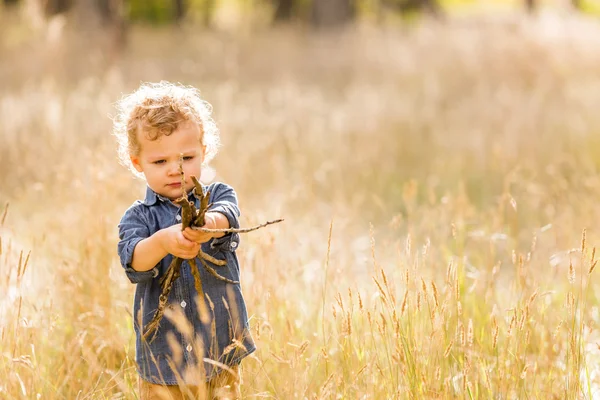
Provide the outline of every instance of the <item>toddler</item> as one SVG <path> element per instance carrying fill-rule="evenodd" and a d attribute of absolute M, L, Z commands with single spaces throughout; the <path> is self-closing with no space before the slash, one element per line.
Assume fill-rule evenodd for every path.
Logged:
<path fill-rule="evenodd" d="M 144 335 L 146 325 L 151 321 L 158 307 L 161 290 L 160 281 L 174 256 L 188 260 L 197 257 L 200 250 L 217 259 L 226 261 L 226 266 L 218 266 L 207 261 L 221 276 L 239 282 L 241 272 L 235 250 L 239 244 L 239 234 L 207 233 L 181 228 L 181 207 L 173 202 L 185 192 L 196 207 L 200 206 L 192 191 L 194 184 L 190 176 L 201 177 L 201 172 L 216 153 L 219 145 L 219 132 L 211 116 L 211 106 L 201 99 L 197 89 L 164 82 L 144 84 L 138 89 L 118 102 L 118 114 L 114 121 L 114 134 L 118 140 L 120 160 L 136 175 L 145 179 L 147 186 L 144 200 L 134 202 L 125 212 L 119 224 L 118 254 L 126 275 L 136 286 L 133 309 L 136 344 L 136 361 L 140 378 L 139 385 L 141 399 L 174 399 L 219 397 L 220 393 L 230 398 L 240 398 L 239 364 L 244 357 L 256 350 L 249 332 L 247 311 L 239 283 L 233 284 L 219 280 L 207 272 L 197 259 L 205 297 L 199 298 L 189 262 L 185 261 L 168 297 L 167 307 L 157 330 L 145 340 Z M 203 188 L 210 193 L 210 207 L 205 216 L 205 229 L 239 228 L 239 211 L 235 190 L 223 183 L 213 183 Z M 185 179 L 182 187 L 180 171 L 180 154 L 182 154 Z"/>

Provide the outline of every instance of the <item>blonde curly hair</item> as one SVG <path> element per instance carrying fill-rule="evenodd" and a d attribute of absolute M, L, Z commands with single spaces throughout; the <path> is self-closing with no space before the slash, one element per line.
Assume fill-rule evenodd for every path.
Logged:
<path fill-rule="evenodd" d="M 118 143 L 118 154 L 120 162 L 139 177 L 144 176 L 132 166 L 130 156 L 138 156 L 141 148 L 137 138 L 137 132 L 144 132 L 150 140 L 156 140 L 163 135 L 169 136 L 182 122 L 191 121 L 198 123 L 202 131 L 201 142 L 206 148 L 204 164 L 208 163 L 216 154 L 220 145 L 219 130 L 211 116 L 212 106 L 201 98 L 199 90 L 195 88 L 172 83 L 165 81 L 157 83 L 143 83 L 136 91 L 123 97 L 116 105 L 118 113 L 113 119 L 113 134 L 116 138 Z"/>

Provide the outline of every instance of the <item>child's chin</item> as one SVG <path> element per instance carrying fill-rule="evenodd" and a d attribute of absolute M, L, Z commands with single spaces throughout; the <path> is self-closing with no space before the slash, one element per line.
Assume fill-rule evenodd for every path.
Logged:
<path fill-rule="evenodd" d="M 180 197 L 182 196 L 181 190 L 177 189 L 172 189 L 174 190 L 163 190 L 159 192 L 156 192 L 157 194 L 170 200 L 175 200 Z"/>

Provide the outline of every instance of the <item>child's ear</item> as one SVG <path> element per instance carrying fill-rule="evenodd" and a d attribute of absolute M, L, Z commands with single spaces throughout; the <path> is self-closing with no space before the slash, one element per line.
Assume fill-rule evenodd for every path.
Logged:
<path fill-rule="evenodd" d="M 138 157 L 134 156 L 130 156 L 130 159 L 135 169 L 139 172 L 143 172 L 143 169 L 140 163 L 140 161 Z"/>

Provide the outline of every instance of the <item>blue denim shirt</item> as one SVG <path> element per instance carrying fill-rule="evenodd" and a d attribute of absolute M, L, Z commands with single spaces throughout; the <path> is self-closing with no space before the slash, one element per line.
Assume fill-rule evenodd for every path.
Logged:
<path fill-rule="evenodd" d="M 144 327 L 151 321 L 157 308 L 161 291 L 159 280 L 166 271 L 173 257 L 168 255 L 149 271 L 140 272 L 133 269 L 131 265 L 134 249 L 138 242 L 160 230 L 181 222 L 181 208 L 147 187 L 145 200 L 135 202 L 124 214 L 119 225 L 118 254 L 126 275 L 132 283 L 137 284 L 133 306 L 134 328 L 136 336 L 136 360 L 141 378 L 152 383 L 174 385 L 182 380 L 188 384 L 198 384 L 197 380 L 204 373 L 207 380 L 220 371 L 218 364 L 236 365 L 246 356 L 256 349 L 249 331 L 247 312 L 240 285 L 227 283 L 212 276 L 197 259 L 204 292 L 208 296 L 207 305 L 211 317 L 202 322 L 196 302 L 198 298 L 189 264 L 186 260 L 181 267 L 181 275 L 173 284 L 165 314 L 185 316 L 185 320 L 172 320 L 165 315 L 161 320 L 155 337 L 146 341 L 143 337 Z M 240 281 L 240 269 L 235 251 L 240 241 L 238 233 L 229 233 L 222 237 L 212 239 L 202 245 L 202 250 L 211 256 L 228 263 L 225 267 L 206 262 L 222 276 L 235 281 Z M 213 183 L 206 188 L 210 191 L 210 211 L 226 215 L 231 228 L 239 228 L 239 211 L 235 191 L 228 185 L 221 183 Z M 189 198 L 199 207 L 198 201 L 190 193 Z"/>

